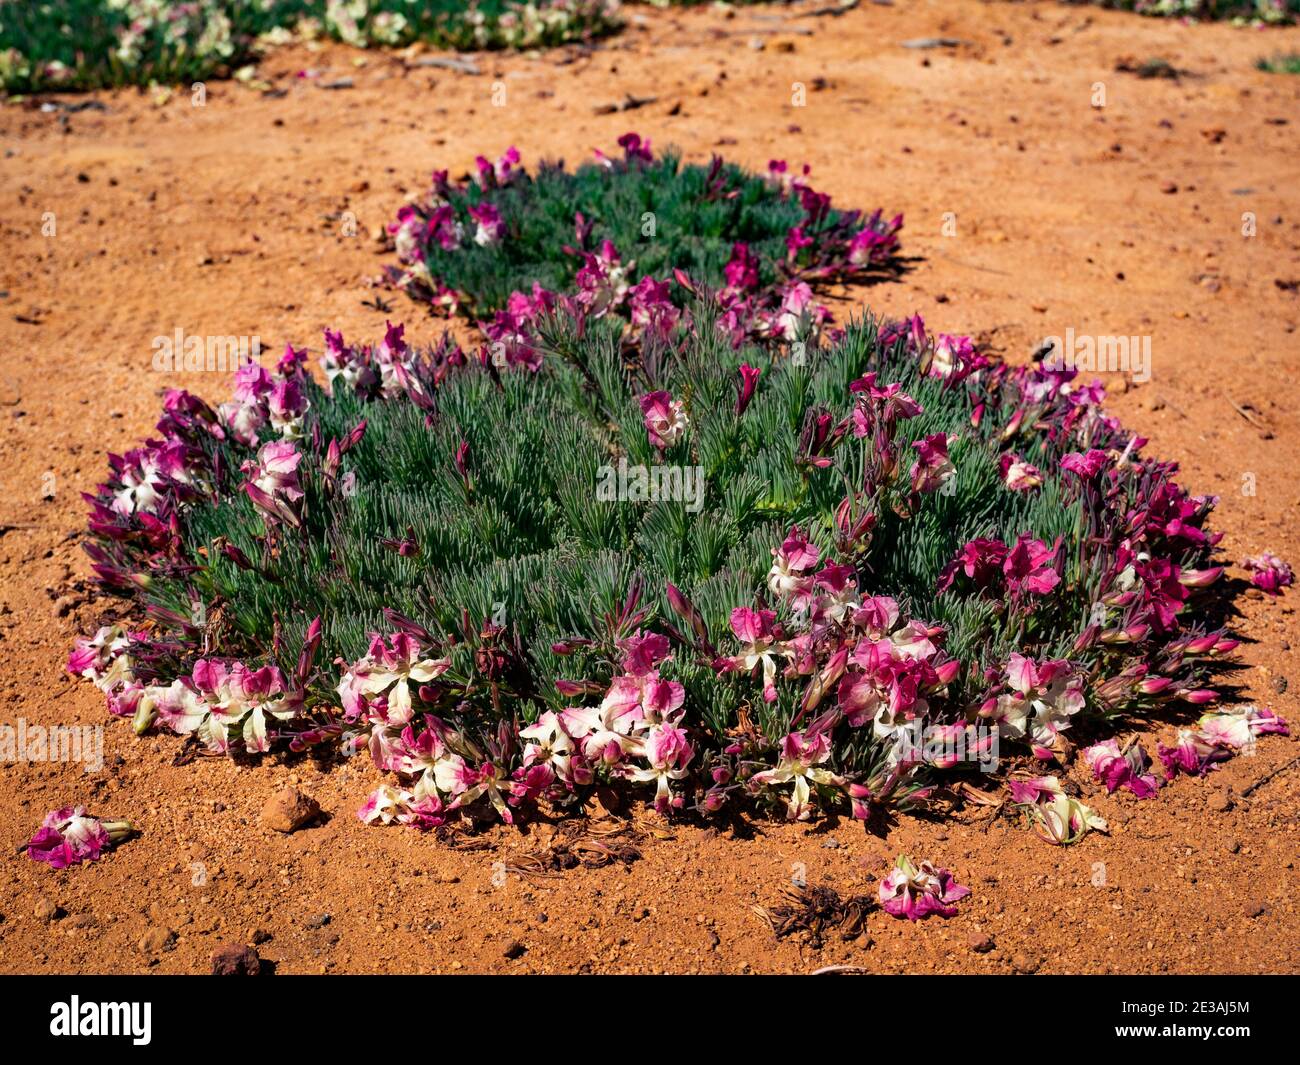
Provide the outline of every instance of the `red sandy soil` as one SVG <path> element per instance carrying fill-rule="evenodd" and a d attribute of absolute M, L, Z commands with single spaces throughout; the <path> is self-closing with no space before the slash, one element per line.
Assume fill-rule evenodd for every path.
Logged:
<path fill-rule="evenodd" d="M 0 969 L 10 972 L 203 972 L 215 947 L 256 938 L 279 972 L 806 972 L 841 963 L 879 972 L 1298 972 L 1300 910 L 1295 897 L 1300 773 L 1295 739 L 1269 738 L 1204 781 L 1181 779 L 1148 803 L 1106 794 L 1072 770 L 1113 831 L 1066 850 L 1045 845 L 1013 817 L 902 818 L 881 838 L 849 820 L 809 827 L 759 822 L 750 835 L 685 825 L 645 839 L 631 868 L 578 869 L 547 879 L 508 871 L 549 829 L 489 831 L 486 850 L 455 850 L 411 831 L 363 827 L 353 813 L 379 774 L 362 760 L 328 771 L 271 756 L 252 768 L 213 758 L 174 767 L 175 737 L 137 738 L 106 716 L 98 692 L 64 675 L 66 649 L 112 606 L 94 598 L 79 541 L 85 491 L 102 476 L 105 450 L 127 448 L 151 429 L 164 387 L 181 385 L 220 401 L 229 382 L 200 374 L 163 379 L 149 367 L 156 334 L 259 334 L 268 348 L 319 343 L 323 326 L 377 340 L 386 314 L 363 304 L 385 257 L 370 235 L 441 166 L 455 174 L 514 143 L 530 165 L 546 154 L 576 162 L 631 128 L 700 160 L 715 150 L 757 169 L 775 156 L 812 164 L 815 181 L 843 205 L 905 211 L 910 274 L 848 296 L 892 315 L 920 311 L 934 329 L 969 333 L 1018 360 L 1048 333 L 1152 335 L 1152 380 L 1134 385 L 1110 374 L 1114 411 L 1152 438 L 1152 452 L 1179 460 L 1192 490 L 1218 494 L 1225 561 L 1268 547 L 1298 562 L 1295 398 L 1299 270 L 1295 147 L 1300 79 L 1255 71 L 1258 56 L 1300 49 L 1300 32 L 1193 26 L 1075 7 L 956 1 L 864 6 L 840 17 L 801 17 L 813 5 L 665 12 L 637 8 L 629 31 L 593 49 L 479 58 L 482 76 L 407 65 L 398 55 L 300 47 L 274 54 L 259 71 L 283 96 L 213 81 L 204 107 L 133 91 L 99 94 L 108 111 L 43 113 L 27 103 L 0 107 L 0 275 L 0 689 L 6 722 L 104 724 L 105 770 L 88 776 L 77 764 L 9 764 L 1 771 L 0 836 L 10 848 L 0 872 Z M 948 865 L 975 891 L 952 920 L 912 925 L 873 913 L 866 939 L 814 948 L 773 937 L 750 907 L 774 903 L 796 873 L 849 895 L 867 891 L 900 851 Z M 1241 595 L 1245 696 L 1297 721 L 1294 599 Z M 137 821 L 144 834 L 95 865 L 57 873 L 14 852 L 47 809 L 72 802 Z M 259 823 L 265 798 L 290 783 L 315 796 L 330 816 L 323 825 L 282 836 Z M 1120 58 L 1162 57 L 1187 74 L 1176 81 L 1116 72 Z M 400 297 L 388 297 L 416 340 L 441 328 Z M 961 48 L 917 51 L 899 45 L 919 36 L 961 37 Z M 658 99 L 633 113 L 594 113 L 628 94 Z M 341 236 L 340 211 L 356 212 L 359 236 Z M 794 81 L 809 86 L 806 108 L 790 106 Z M 57 238 L 39 235 L 45 211 L 57 213 Z M 1152 723 L 1146 741 L 1172 738 L 1173 725 Z M 1258 235 L 1242 237 L 1244 211 L 1258 217 Z M 343 76 L 355 86 L 327 92 L 319 83 Z M 941 235 L 944 212 L 956 213 L 956 236 Z M 505 107 L 492 106 L 493 83 L 508 87 Z M 1105 109 L 1090 106 L 1097 81 L 1105 83 Z"/>

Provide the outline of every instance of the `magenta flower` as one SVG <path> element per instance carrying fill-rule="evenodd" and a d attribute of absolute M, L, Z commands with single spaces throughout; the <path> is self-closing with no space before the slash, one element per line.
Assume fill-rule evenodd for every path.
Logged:
<path fill-rule="evenodd" d="M 760 260 L 750 250 L 748 244 L 740 241 L 733 245 L 730 259 L 724 268 L 724 274 L 727 289 L 736 293 L 742 293 L 758 288 L 760 280 Z"/>
<path fill-rule="evenodd" d="M 938 583 L 939 592 L 946 591 L 954 582 L 958 573 L 964 573 L 979 588 L 987 587 L 1001 572 L 1009 551 L 1001 540 L 990 538 L 975 538 L 966 543 L 959 554 L 941 571 Z"/>
<path fill-rule="evenodd" d="M 1240 564 L 1251 573 L 1252 584 L 1271 596 L 1278 596 L 1282 589 L 1293 584 L 1293 575 L 1291 567 L 1283 560 L 1268 550 L 1258 555 L 1244 558 Z"/>
<path fill-rule="evenodd" d="M 623 654 L 622 666 L 625 672 L 634 676 L 649 676 L 659 664 L 671 657 L 671 646 L 667 638 L 661 634 L 652 632 L 646 634 L 639 630 L 632 635 L 620 641 L 619 646 Z"/>
<path fill-rule="evenodd" d="M 625 151 L 625 163 L 630 165 L 633 161 L 644 163 L 653 162 L 653 157 L 650 139 L 643 139 L 636 132 L 628 132 L 618 138 L 617 144 Z"/>
<path fill-rule="evenodd" d="M 768 587 L 774 595 L 783 598 L 806 590 L 812 586 L 812 578 L 806 574 L 817 562 L 820 556 L 819 549 L 806 538 L 796 525 L 780 547 L 772 549 L 774 563 L 768 574 Z"/>
<path fill-rule="evenodd" d="M 670 296 L 670 284 L 667 280 L 657 281 L 647 275 L 629 290 L 629 309 L 631 322 L 635 328 L 642 330 L 651 329 L 665 335 L 670 334 L 682 318 L 681 313 L 672 302 Z"/>
<path fill-rule="evenodd" d="M 955 467 L 949 458 L 949 448 L 957 438 L 950 434 L 936 433 L 914 442 L 912 446 L 918 453 L 918 459 L 912 466 L 909 474 L 913 492 L 926 493 L 934 492 L 956 474 Z"/>
<path fill-rule="evenodd" d="M 735 412 L 737 416 L 742 415 L 752 400 L 761 371 L 761 370 L 746 364 L 740 367 L 739 372 L 741 378 Z"/>
<path fill-rule="evenodd" d="M 96 861 L 103 852 L 133 833 L 135 828 L 128 820 L 103 820 L 89 815 L 84 806 L 68 806 L 47 813 L 39 829 L 26 846 L 28 854 L 31 859 L 49 864 L 52 868 L 61 869 L 86 861 Z"/>
<path fill-rule="evenodd" d="M 916 864 L 907 855 L 900 855 L 892 871 L 879 882 L 878 896 L 883 909 L 893 916 L 915 921 L 934 914 L 950 918 L 958 912 L 955 903 L 971 894 L 970 889 L 958 883 L 950 871 L 926 861 Z"/>
<path fill-rule="evenodd" d="M 1050 550 L 1044 543 L 1023 532 L 1018 537 L 1016 543 L 1009 551 L 1003 566 L 1003 572 L 1012 591 L 1026 591 L 1042 595 L 1050 593 L 1060 582 L 1061 578 L 1053 566 L 1060 546 L 1059 539 Z"/>
<path fill-rule="evenodd" d="M 1179 730 L 1174 747 L 1167 747 L 1162 743 L 1157 743 L 1157 754 L 1164 767 L 1166 780 L 1172 780 L 1180 773 L 1202 777 L 1217 767 L 1217 763 L 1227 760 L 1232 757 L 1232 750 L 1192 730 Z"/>
<path fill-rule="evenodd" d="M 822 765 L 832 757 L 829 737 L 824 731 L 811 734 L 792 732 L 782 740 L 780 757 L 776 767 L 755 774 L 751 779 L 751 785 L 755 790 L 792 783 L 793 789 L 787 801 L 787 814 L 790 820 L 808 820 L 812 815 L 814 808 L 812 785 L 843 786 L 844 779 Z"/>
<path fill-rule="evenodd" d="M 1039 468 L 1016 455 L 1003 453 L 999 461 L 999 470 L 1004 484 L 1009 490 L 1018 492 L 1031 491 L 1041 487 L 1044 481 L 1043 475 Z"/>
<path fill-rule="evenodd" d="M 1139 799 L 1153 797 L 1160 786 L 1160 781 L 1148 771 L 1151 764 L 1149 757 L 1139 742 L 1135 740 L 1122 750 L 1116 739 L 1112 738 L 1084 749 L 1083 754 L 1096 779 L 1104 784 L 1109 795 L 1121 787 L 1126 787 Z"/>
<path fill-rule="evenodd" d="M 644 418 L 644 423 L 650 443 L 661 450 L 671 447 L 681 438 L 687 427 L 688 421 L 682 402 L 673 400 L 669 392 L 657 391 L 642 395 L 640 403 Z"/>
<path fill-rule="evenodd" d="M 861 438 L 869 435 L 877 422 L 890 429 L 901 419 L 909 419 L 923 413 L 924 407 L 912 397 L 901 390 L 901 385 L 895 382 L 882 387 L 876 385 L 877 374 L 872 370 L 850 383 L 850 392 L 870 400 L 870 410 L 860 403 L 854 407 L 854 435 Z"/>
<path fill-rule="evenodd" d="M 474 240 L 477 245 L 486 247 L 498 243 L 502 237 L 503 229 L 503 221 L 499 210 L 496 205 L 489 202 L 485 202 L 467 207 L 468 213 L 477 225 Z"/>
<path fill-rule="evenodd" d="M 1096 477 L 1109 462 L 1109 456 L 1104 452 L 1097 449 L 1090 449 L 1085 453 L 1073 452 L 1065 454 L 1060 461 L 1060 467 L 1062 471 L 1071 473 L 1085 481 L 1089 481 Z"/>
<path fill-rule="evenodd" d="M 478 156 L 475 161 L 478 182 L 485 190 L 509 184 L 521 159 L 520 153 L 515 146 L 510 146 L 507 151 L 494 162 L 489 162 L 484 156 Z"/>

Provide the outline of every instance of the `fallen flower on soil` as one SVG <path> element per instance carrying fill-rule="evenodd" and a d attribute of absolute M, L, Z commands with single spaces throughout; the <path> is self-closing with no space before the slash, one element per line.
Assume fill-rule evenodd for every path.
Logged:
<path fill-rule="evenodd" d="M 1121 787 L 1125 787 L 1139 798 L 1152 798 L 1160 788 L 1160 780 L 1148 771 L 1152 762 L 1139 741 L 1135 740 L 1122 749 L 1116 739 L 1112 738 L 1087 748 L 1082 753 L 1097 780 L 1105 784 L 1108 793 L 1112 793 Z"/>
<path fill-rule="evenodd" d="M 879 900 L 884 910 L 894 916 L 916 921 L 933 913 L 946 917 L 954 916 L 957 912 L 955 903 L 972 893 L 968 887 L 958 884 L 950 871 L 926 861 L 916 864 L 909 856 L 903 855 L 897 859 L 895 867 L 879 884 Z"/>
<path fill-rule="evenodd" d="M 1278 596 L 1283 588 L 1290 586 L 1293 582 L 1293 573 L 1290 565 L 1271 552 L 1266 551 L 1256 556 L 1251 556 L 1242 560 L 1241 565 L 1251 573 L 1252 584 L 1272 596 Z"/>
<path fill-rule="evenodd" d="M 40 828 L 25 847 L 31 859 L 49 864 L 52 868 L 61 869 L 86 861 L 96 861 L 103 853 L 135 832 L 134 826 L 127 820 L 103 820 L 90 816 L 84 806 L 68 806 L 47 813 Z"/>
<path fill-rule="evenodd" d="M 1013 802 L 1025 811 L 1035 832 L 1047 842 L 1057 845 L 1069 845 L 1079 841 L 1091 830 L 1105 833 L 1109 831 L 1107 822 L 1079 800 L 1065 791 L 1057 776 L 1044 776 L 1027 780 L 1013 779 L 1008 782 Z"/>

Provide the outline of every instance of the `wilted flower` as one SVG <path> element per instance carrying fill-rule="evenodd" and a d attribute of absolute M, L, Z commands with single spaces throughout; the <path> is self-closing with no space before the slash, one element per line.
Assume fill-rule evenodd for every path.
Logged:
<path fill-rule="evenodd" d="M 363 805 L 357 812 L 358 818 L 365 823 L 370 824 L 376 821 L 386 825 L 396 821 L 409 810 L 413 797 L 411 792 L 388 785 L 381 785 L 370 794 Z"/>
<path fill-rule="evenodd" d="M 128 820 L 103 820 L 89 815 L 85 807 L 79 805 L 64 807 L 47 813 L 39 829 L 26 846 L 28 854 L 31 859 L 49 864 L 52 868 L 60 869 L 86 861 L 96 861 L 104 851 L 124 839 L 136 830 Z"/>
<path fill-rule="evenodd" d="M 1223 746 L 1239 749 L 1250 745 L 1257 736 L 1267 734 L 1289 735 L 1287 723 L 1270 709 L 1248 704 L 1203 715 L 1199 722 L 1201 736 Z"/>
<path fill-rule="evenodd" d="M 1014 454 L 1003 454 L 999 461 L 999 470 L 1004 484 L 1010 491 L 1029 491 L 1039 488 L 1044 482 L 1043 474 L 1038 467 Z"/>
<path fill-rule="evenodd" d="M 1151 763 L 1149 757 L 1139 742 L 1135 740 L 1122 750 L 1116 739 L 1112 738 L 1087 748 L 1082 753 L 1097 780 L 1105 784 L 1108 793 L 1112 793 L 1120 787 L 1126 787 L 1139 798 L 1153 798 L 1161 783 L 1149 770 Z"/>
<path fill-rule="evenodd" d="M 1107 822 L 1076 798 L 1066 793 L 1055 776 L 1046 776 L 1030 780 L 1010 780 L 1009 784 L 1013 801 L 1026 810 L 1036 833 L 1047 842 L 1057 845 L 1067 845 L 1077 842 L 1090 830 L 1108 832 Z"/>
<path fill-rule="evenodd" d="M 1251 573 L 1251 580 L 1254 585 L 1272 596 L 1278 596 L 1283 588 L 1293 584 L 1293 574 L 1290 566 L 1275 554 L 1265 551 L 1258 555 L 1243 559 L 1241 565 Z"/>
<path fill-rule="evenodd" d="M 681 437 L 687 428 L 688 422 L 684 407 L 680 401 L 673 400 L 670 394 L 663 390 L 642 395 L 640 402 L 648 437 L 651 444 L 660 449 L 665 449 L 674 445 Z"/>
<path fill-rule="evenodd" d="M 1166 780 L 1173 780 L 1179 772 L 1200 777 L 1204 776 L 1222 762 L 1232 757 L 1232 750 L 1196 732 L 1189 730 L 1179 730 L 1174 747 L 1167 747 L 1162 743 L 1157 743 L 1157 754 L 1164 767 Z"/>
<path fill-rule="evenodd" d="M 956 439 L 954 434 L 936 433 L 912 443 L 913 448 L 917 450 L 919 457 L 913 464 L 910 471 L 912 490 L 921 493 L 928 493 L 936 490 L 956 475 L 955 467 L 949 458 L 949 449 Z"/>
<path fill-rule="evenodd" d="M 957 912 L 955 903 L 971 894 L 970 889 L 958 883 L 950 871 L 926 861 L 916 864 L 909 856 L 901 855 L 897 860 L 894 869 L 879 882 L 878 894 L 882 908 L 893 916 L 915 921 L 934 913 L 946 917 L 954 916 Z"/>

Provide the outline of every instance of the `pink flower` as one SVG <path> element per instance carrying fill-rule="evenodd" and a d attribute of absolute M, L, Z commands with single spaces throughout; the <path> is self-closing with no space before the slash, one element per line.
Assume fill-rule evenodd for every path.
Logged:
<path fill-rule="evenodd" d="M 480 246 L 489 246 L 499 242 L 503 232 L 503 223 L 499 209 L 493 203 L 485 202 L 477 205 L 472 205 L 467 209 L 470 216 L 477 224 L 474 242 Z"/>
<path fill-rule="evenodd" d="M 798 526 L 794 526 L 781 547 L 772 549 L 774 563 L 768 574 L 768 587 L 774 595 L 783 598 L 811 587 L 812 581 L 806 572 L 815 566 L 820 556 L 819 549 L 806 538 Z"/>
<path fill-rule="evenodd" d="M 1179 772 L 1189 775 L 1203 777 L 1223 761 L 1232 757 L 1232 751 L 1196 732 L 1189 730 L 1179 730 L 1176 743 L 1173 747 L 1167 747 L 1162 743 L 1157 744 L 1157 754 L 1164 767 L 1166 780 L 1173 780 Z"/>
<path fill-rule="evenodd" d="M 1151 764 L 1149 757 L 1139 742 L 1135 741 L 1122 750 L 1116 739 L 1112 738 L 1084 749 L 1083 754 L 1096 779 L 1104 784 L 1109 795 L 1121 787 L 1126 787 L 1138 798 L 1152 798 L 1160 786 L 1159 780 L 1148 771 Z"/>
<path fill-rule="evenodd" d="M 673 446 L 685 432 L 688 422 L 683 405 L 678 401 L 673 400 L 668 392 L 657 391 L 641 396 L 640 403 L 644 418 L 644 423 L 650 443 L 661 450 Z"/>
<path fill-rule="evenodd" d="M 732 631 L 742 646 L 741 653 L 729 661 L 729 668 L 750 672 L 761 664 L 763 672 L 763 695 L 766 702 L 774 702 L 778 696 L 775 688 L 776 662 L 772 649 L 775 612 L 769 610 L 757 611 L 747 608 L 735 608 L 730 617 Z"/>
<path fill-rule="evenodd" d="M 880 902 L 885 911 L 893 916 L 915 921 L 934 913 L 946 917 L 954 916 L 957 912 L 955 903 L 971 894 L 970 888 L 957 883 L 952 873 L 927 861 L 915 864 L 910 857 L 903 855 L 898 858 L 894 869 L 880 881 L 878 892 Z"/>
<path fill-rule="evenodd" d="M 1109 457 L 1105 452 L 1095 449 L 1090 449 L 1085 453 L 1073 452 L 1065 454 L 1060 461 L 1060 467 L 1063 472 L 1069 472 L 1085 481 L 1093 479 L 1109 463 Z"/>
<path fill-rule="evenodd" d="M 693 756 L 693 749 L 684 731 L 676 726 L 662 724 L 653 726 L 642 740 L 644 756 L 650 765 L 646 768 L 633 771 L 632 779 L 642 782 L 655 781 L 657 785 L 654 807 L 660 814 L 665 813 L 672 807 L 681 805 L 681 798 L 672 796 L 669 783 L 687 777 L 687 767 Z"/>
<path fill-rule="evenodd" d="M 979 588 L 987 587 L 1002 569 L 1008 554 L 1008 548 L 1001 540 L 989 538 L 976 538 L 967 542 L 956 558 L 941 571 L 938 583 L 939 592 L 946 591 L 954 582 L 958 573 L 963 572 Z"/>
<path fill-rule="evenodd" d="M 377 821 L 385 825 L 390 824 L 409 812 L 413 796 L 411 792 L 386 785 L 381 785 L 372 792 L 357 812 L 357 816 L 363 823 L 371 824 Z"/>
<path fill-rule="evenodd" d="M 639 630 L 635 633 L 619 642 L 619 646 L 623 653 L 623 667 L 625 672 L 634 676 L 647 676 L 655 670 L 657 665 L 671 657 L 668 638 L 658 633 L 643 633 Z"/>
<path fill-rule="evenodd" d="M 680 320 L 681 313 L 672 302 L 670 296 L 670 285 L 668 281 L 656 281 L 647 275 L 630 289 L 629 300 L 630 319 L 634 327 L 641 330 L 652 329 L 664 334 L 670 333 Z"/>
<path fill-rule="evenodd" d="M 957 438 L 951 434 L 937 433 L 913 442 L 912 446 L 918 453 L 919 457 L 910 470 L 912 490 L 921 493 L 929 493 L 938 489 L 956 474 L 955 467 L 949 458 L 949 448 Z"/>
<path fill-rule="evenodd" d="M 240 469 L 248 474 L 253 485 L 268 496 L 292 503 L 302 498 L 303 494 L 298 481 L 297 468 L 303 458 L 292 441 L 281 440 L 263 445 L 259 450 L 257 461 L 247 460 Z"/>
<path fill-rule="evenodd" d="M 1044 478 L 1038 467 L 1022 459 L 1017 455 L 1004 453 L 999 460 L 999 469 L 1005 486 L 1012 491 L 1031 491 L 1043 485 Z"/>
<path fill-rule="evenodd" d="M 31 859 L 49 864 L 52 868 L 61 869 L 86 861 L 96 861 L 102 853 L 134 832 L 134 826 L 127 820 L 101 820 L 89 815 L 84 806 L 68 806 L 47 813 L 39 829 L 27 845 L 27 852 Z"/>
<path fill-rule="evenodd" d="M 1003 573 L 1013 591 L 1027 591 L 1042 595 L 1050 593 L 1060 582 L 1060 575 L 1052 568 L 1060 545 L 1059 539 L 1050 550 L 1045 544 L 1023 532 L 1010 550 L 1003 565 Z"/>
<path fill-rule="evenodd" d="M 788 817 L 792 820 L 809 820 L 814 809 L 811 785 L 843 786 L 844 779 L 821 766 L 831 758 L 830 738 L 823 732 L 811 734 L 792 732 L 782 740 L 780 757 L 776 767 L 755 774 L 751 779 L 751 784 L 755 789 L 792 783 L 794 788 L 787 802 Z"/>
<path fill-rule="evenodd" d="M 1257 736 L 1268 734 L 1289 735 L 1287 723 L 1271 710 L 1249 704 L 1203 715 L 1199 722 L 1201 737 L 1222 746 L 1237 749 L 1249 747 Z"/>
<path fill-rule="evenodd" d="M 739 371 L 741 378 L 735 412 L 737 416 L 742 415 L 750 403 L 754 394 L 757 382 L 761 374 L 761 370 L 747 364 L 741 366 Z"/>
<path fill-rule="evenodd" d="M 1070 718 L 1084 708 L 1085 702 L 1081 677 L 1066 659 L 1046 660 L 1039 664 L 1017 652 L 1011 652 L 1007 668 L 1007 682 L 1013 693 L 998 696 L 989 713 L 1007 737 L 1014 739 L 1028 738 L 1036 757 L 1046 760 L 1055 756 L 1059 734 L 1070 728 Z"/>
<path fill-rule="evenodd" d="M 1240 564 L 1251 573 L 1251 579 L 1253 584 L 1271 596 L 1278 596 L 1283 588 L 1293 584 L 1293 574 L 1290 566 L 1275 554 L 1265 551 L 1258 555 L 1244 558 Z"/>
<path fill-rule="evenodd" d="M 634 262 L 622 265 L 618 251 L 607 238 L 601 244 L 596 253 L 582 253 L 584 263 L 575 276 L 577 291 L 576 300 L 590 317 L 599 318 L 621 305 L 629 290 L 627 278 L 635 266 Z"/>

